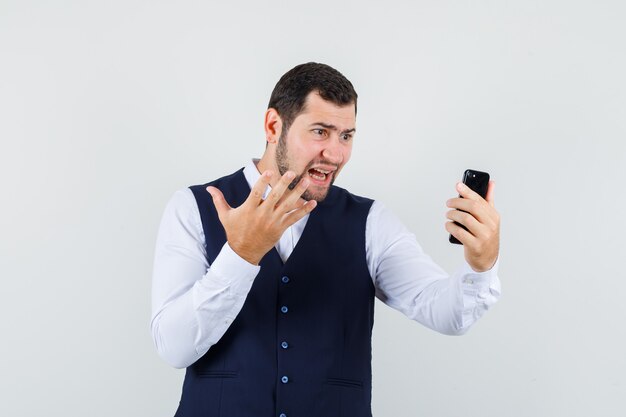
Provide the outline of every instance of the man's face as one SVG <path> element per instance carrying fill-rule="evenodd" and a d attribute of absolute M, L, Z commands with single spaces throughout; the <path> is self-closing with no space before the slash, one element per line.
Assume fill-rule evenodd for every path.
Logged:
<path fill-rule="evenodd" d="M 310 181 L 310 185 L 301 197 L 306 200 L 314 199 L 320 202 L 325 198 L 340 171 L 350 158 L 355 127 L 355 109 L 354 104 L 340 107 L 333 103 L 324 100 L 315 92 L 311 92 L 306 98 L 304 110 L 294 120 L 288 131 L 282 130 L 276 150 L 276 162 L 281 175 L 290 170 L 296 173 L 296 177 L 290 186 L 291 190 L 305 174 Z"/>

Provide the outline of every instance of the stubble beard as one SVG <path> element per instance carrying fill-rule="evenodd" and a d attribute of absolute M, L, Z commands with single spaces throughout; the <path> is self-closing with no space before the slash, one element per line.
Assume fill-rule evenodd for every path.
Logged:
<path fill-rule="evenodd" d="M 288 159 L 288 153 L 286 137 L 287 131 L 289 129 L 283 129 L 279 138 L 275 158 L 278 169 L 281 176 L 285 174 L 290 169 Z M 307 201 L 312 200 L 316 200 L 318 203 L 323 201 L 326 197 L 330 188 L 333 184 L 335 179 L 335 173 L 333 173 L 329 186 L 321 192 L 315 193 L 308 188 L 300 197 Z M 288 188 L 291 190 L 298 184 L 304 175 L 308 175 L 308 170 L 313 167 L 315 161 L 311 161 L 301 174 L 296 173 L 296 176 L 293 181 L 289 184 Z"/>

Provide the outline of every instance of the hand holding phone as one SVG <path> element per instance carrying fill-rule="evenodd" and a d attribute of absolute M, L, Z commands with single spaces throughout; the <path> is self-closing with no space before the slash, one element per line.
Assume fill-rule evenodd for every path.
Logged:
<path fill-rule="evenodd" d="M 489 173 L 468 169 L 464 173 L 462 182 L 478 194 L 485 200 L 487 194 L 490 177 Z M 456 238 L 450 234 L 449 239 L 450 243 L 457 244 L 463 244 Z M 466 230 L 468 230 L 465 226 L 455 221 L 454 223 Z M 460 194 L 459 197 L 463 198 Z"/>
<path fill-rule="evenodd" d="M 445 225 L 447 231 L 458 238 L 450 237 L 450 241 L 454 243 L 459 240 L 463 242 L 465 260 L 475 272 L 483 272 L 491 269 L 498 259 L 499 247 L 500 215 L 495 208 L 494 199 L 494 191 L 495 183 L 489 180 L 489 174 L 478 171 L 468 170 L 464 174 L 463 183 L 457 183 L 457 189 L 460 194 L 459 198 L 450 198 L 446 204 L 451 209 L 445 214 L 449 221 Z"/>

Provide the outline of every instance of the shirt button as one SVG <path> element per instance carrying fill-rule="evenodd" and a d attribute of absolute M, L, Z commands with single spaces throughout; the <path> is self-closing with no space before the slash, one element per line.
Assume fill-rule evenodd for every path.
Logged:
<path fill-rule="evenodd" d="M 282 306 L 281 308 L 281 312 L 283 313 L 287 313 L 288 311 L 288 307 L 286 306 Z"/>
<path fill-rule="evenodd" d="M 463 281 L 467 284 L 471 284 L 470 285 L 474 283 L 472 279 L 465 279 L 465 281 Z"/>
<path fill-rule="evenodd" d="M 286 376 L 283 376 L 281 379 L 282 383 L 286 384 L 289 380 L 290 379 Z"/>
<path fill-rule="evenodd" d="M 284 341 L 281 343 L 281 347 L 284 349 L 287 349 L 289 345 L 288 344 L 286 341 Z"/>
<path fill-rule="evenodd" d="M 282 282 L 284 283 L 288 283 L 290 280 L 291 279 L 287 276 L 283 276 L 282 278 Z"/>

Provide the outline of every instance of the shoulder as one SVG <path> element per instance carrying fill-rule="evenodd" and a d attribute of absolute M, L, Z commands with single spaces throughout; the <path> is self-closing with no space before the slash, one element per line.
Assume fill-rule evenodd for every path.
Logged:
<path fill-rule="evenodd" d="M 161 232 L 170 237 L 180 235 L 180 230 L 186 231 L 186 233 L 194 236 L 200 234 L 201 230 L 201 226 L 199 212 L 194 196 L 189 188 L 183 188 L 174 192 L 167 204 L 163 213 L 161 221 Z"/>
<path fill-rule="evenodd" d="M 243 177 L 243 172 L 244 168 L 241 168 L 233 173 L 205 183 L 204 184 L 192 185 L 188 187 L 196 196 L 198 192 L 208 193 L 205 188 L 210 185 L 213 186 L 219 186 L 220 184 L 224 184 L 232 182 L 235 180 L 241 180 L 241 177 Z"/>
<path fill-rule="evenodd" d="M 392 210 L 379 200 L 375 200 L 372 204 L 368 217 L 368 223 L 372 228 L 389 231 L 393 233 L 403 233 L 407 232 L 407 229 L 397 215 Z"/>
<path fill-rule="evenodd" d="M 189 187 L 185 187 L 175 191 L 168 202 L 166 210 L 168 210 L 180 214 L 187 212 L 195 208 L 195 200 L 192 192 Z"/>
<path fill-rule="evenodd" d="M 230 205 L 234 207 L 239 206 L 249 194 L 250 190 L 243 172 L 242 168 L 233 173 L 203 184 L 189 186 L 200 210 L 204 212 L 204 209 L 213 207 L 212 197 L 206 189 L 208 185 L 218 188 L 223 194 Z"/>

